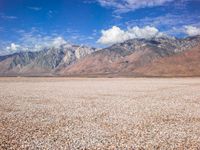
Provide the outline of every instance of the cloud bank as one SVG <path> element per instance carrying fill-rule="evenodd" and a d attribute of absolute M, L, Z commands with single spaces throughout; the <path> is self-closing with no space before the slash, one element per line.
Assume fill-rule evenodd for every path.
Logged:
<path fill-rule="evenodd" d="M 200 28 L 195 27 L 190 25 L 191 26 L 185 26 L 185 33 L 190 36 L 193 36 L 200 35 Z"/>
<path fill-rule="evenodd" d="M 110 8 L 115 9 L 113 10 L 117 13 L 125 13 L 131 11 L 133 11 L 140 8 L 151 7 L 164 5 L 165 3 L 175 1 L 173 0 L 97 0 L 97 2 L 99 2 L 101 6 Z"/>
<path fill-rule="evenodd" d="M 7 53 L 13 53 L 21 51 L 39 51 L 45 48 L 61 48 L 59 47 L 64 46 L 66 48 L 70 47 L 72 45 L 62 37 L 58 36 L 59 37 L 51 37 L 45 36 L 43 37 L 38 35 L 38 36 L 29 35 L 23 36 L 18 43 L 20 43 L 21 44 L 11 43 L 6 48 Z"/>
<path fill-rule="evenodd" d="M 109 45 L 126 41 L 126 40 L 138 38 L 143 38 L 147 39 L 155 37 L 159 37 L 164 36 L 164 34 L 160 32 L 157 28 L 149 26 L 146 26 L 142 28 L 140 28 L 137 26 L 136 26 L 125 31 L 116 26 L 113 26 L 113 27 L 107 30 L 102 30 L 102 35 L 98 40 L 97 42 L 104 45 Z"/>
<path fill-rule="evenodd" d="M 69 43 L 61 37 L 56 37 L 56 39 L 55 37 L 50 45 L 53 47 L 58 48 L 62 45 L 65 45 Z"/>
<path fill-rule="evenodd" d="M 17 44 L 13 43 L 11 43 L 10 46 L 6 47 L 7 50 L 11 51 L 15 51 L 19 50 L 21 46 Z"/>

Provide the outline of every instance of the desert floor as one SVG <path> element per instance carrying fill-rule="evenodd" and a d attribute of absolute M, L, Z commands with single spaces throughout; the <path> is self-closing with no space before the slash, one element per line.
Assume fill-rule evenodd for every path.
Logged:
<path fill-rule="evenodd" d="M 127 79 L 123 78 L 107 79 L 71 78 L 0 78 L 0 149 L 97 149 L 200 149 L 200 78 L 168 78 L 164 79 L 152 78 L 131 78 Z"/>

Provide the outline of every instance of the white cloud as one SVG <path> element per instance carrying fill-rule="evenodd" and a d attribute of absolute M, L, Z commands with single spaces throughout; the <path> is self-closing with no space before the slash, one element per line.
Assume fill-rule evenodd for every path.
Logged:
<path fill-rule="evenodd" d="M 6 47 L 6 49 L 11 51 L 15 51 L 19 50 L 19 49 L 21 46 L 17 44 L 13 43 L 12 42 L 10 46 Z"/>
<path fill-rule="evenodd" d="M 28 31 L 26 30 L 16 30 L 15 32 L 17 33 L 18 37 L 19 38 L 15 41 L 4 41 L 0 39 L 0 55 L 3 54 L 7 54 L 16 52 L 21 51 L 40 51 L 44 49 L 53 48 L 61 48 L 59 47 L 66 49 L 70 48 L 72 45 L 71 42 L 86 44 L 87 41 L 91 41 L 93 40 L 95 35 L 89 36 L 91 35 L 79 35 L 78 31 L 69 29 L 63 33 L 62 34 L 62 35 L 66 35 L 65 37 L 60 34 L 55 30 L 50 34 L 46 34 L 48 33 L 41 31 L 39 28 L 33 27 Z M 1 28 L 0 26 L 0 30 L 1 32 Z M 72 41 L 70 42 L 68 40 Z M 3 52 L 3 53 L 1 52 L 2 50 Z M 68 33 L 70 34 L 65 34 Z M 13 43 L 12 45 L 10 44 Z"/>
<path fill-rule="evenodd" d="M 64 46 L 64 48 L 68 48 L 72 45 L 63 38 L 59 36 L 57 37 L 44 36 L 38 35 L 35 36 L 30 34 L 25 34 L 20 40 L 20 45 L 18 44 L 12 43 L 8 46 L 5 48 L 9 54 L 10 53 L 22 51 L 39 51 L 45 48 L 60 48 L 60 46 Z"/>
<path fill-rule="evenodd" d="M 97 42 L 101 44 L 108 45 L 114 44 L 117 43 L 123 42 L 129 39 L 142 38 L 149 39 L 147 38 L 160 37 L 165 35 L 159 31 L 158 29 L 154 27 L 146 26 L 144 28 L 140 28 L 137 26 L 136 26 L 125 31 L 116 26 L 113 26 L 113 27 L 107 30 L 102 30 L 102 35 Z"/>
<path fill-rule="evenodd" d="M 101 6 L 106 7 L 112 8 L 116 11 L 115 12 L 119 13 L 123 13 L 136 10 L 136 9 L 148 7 L 160 6 L 166 4 L 164 3 L 175 1 L 173 0 L 97 0 L 97 2 L 99 2 Z"/>
<path fill-rule="evenodd" d="M 110 29 L 106 30 L 102 30 L 102 34 L 101 38 L 97 41 L 99 43 L 108 45 L 111 44 L 125 41 L 125 40 L 129 39 L 129 38 L 125 31 L 121 30 L 119 27 L 115 26 L 114 26 Z"/>
<path fill-rule="evenodd" d="M 44 49 L 45 48 L 58 48 L 62 45 L 65 47 L 63 48 L 68 48 L 71 44 L 62 37 L 57 35 L 53 35 L 49 36 L 45 35 L 46 34 L 39 33 L 39 31 L 34 28 L 29 32 L 23 31 L 18 32 L 20 35 L 20 37 L 17 42 L 18 43 L 20 44 L 16 44 L 13 42 L 9 42 L 5 44 L 4 45 L 2 49 L 4 49 L 9 53 L 11 53 L 19 51 L 39 51 Z"/>
<path fill-rule="evenodd" d="M 39 51 L 43 49 L 44 48 L 51 48 L 53 47 L 58 48 L 62 45 L 68 45 L 68 42 L 62 37 L 57 35 L 50 35 L 48 36 L 34 28 L 29 32 L 20 32 L 21 36 L 21 39 L 20 37 L 19 42 L 22 48 L 25 48 L 22 50 L 28 51 L 26 50 L 33 51 Z"/>
<path fill-rule="evenodd" d="M 64 45 L 65 47 L 66 48 L 70 46 L 69 42 L 64 39 L 64 38 L 59 36 L 57 37 L 48 36 L 36 35 L 30 35 L 32 36 L 28 35 L 30 36 L 26 36 L 21 39 L 27 39 L 23 42 L 22 43 L 23 47 L 26 47 L 27 50 L 35 51 L 39 51 L 43 49 L 44 48 L 60 48 L 60 46 Z"/>
<path fill-rule="evenodd" d="M 185 26 L 185 33 L 190 36 L 193 36 L 200 35 L 200 28 L 199 28 L 192 26 Z"/>
<path fill-rule="evenodd" d="M 52 47 L 58 48 L 62 45 L 64 45 L 68 43 L 68 42 L 61 37 L 57 37 L 53 39 L 52 43 Z"/>

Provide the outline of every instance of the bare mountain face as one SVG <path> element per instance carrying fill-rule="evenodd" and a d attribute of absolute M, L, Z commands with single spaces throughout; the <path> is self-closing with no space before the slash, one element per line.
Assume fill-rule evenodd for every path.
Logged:
<path fill-rule="evenodd" d="M 150 64 L 156 60 L 182 53 L 191 49 L 200 43 L 200 35 L 195 37 L 190 37 L 183 39 L 174 39 L 165 37 L 157 38 L 153 38 L 148 40 L 144 39 L 136 39 L 125 41 L 127 42 L 120 43 L 99 51 L 87 56 L 82 59 L 80 59 L 77 63 L 67 67 L 61 70 L 60 75 L 78 76 L 82 75 L 89 76 L 97 76 L 101 75 L 114 76 L 139 76 L 144 75 L 144 73 L 140 74 L 141 73 L 135 70 Z"/>
<path fill-rule="evenodd" d="M 183 53 L 179 53 L 175 55 L 163 58 L 157 60 L 152 63 L 140 68 L 138 68 L 134 71 L 136 72 L 142 76 L 160 76 L 171 77 L 178 76 L 182 77 L 196 76 L 200 76 L 200 45 L 198 45 L 188 51 L 184 51 Z"/>
<path fill-rule="evenodd" d="M 3 76 L 114 76 L 154 76 L 158 75 L 163 76 L 168 72 L 164 72 L 161 74 L 157 72 L 149 73 L 162 63 L 167 63 L 167 61 L 162 61 L 162 60 L 180 55 L 179 57 L 185 57 L 184 54 L 188 52 L 197 54 L 199 52 L 192 50 L 200 44 L 200 36 L 196 36 L 194 37 L 190 37 L 183 39 L 175 39 L 164 37 L 148 39 L 134 39 L 126 41 L 122 43 L 116 44 L 102 50 L 98 50 L 94 48 L 90 48 L 85 46 L 63 45 L 58 48 L 47 48 L 41 51 L 37 52 L 23 52 L 5 56 L 0 56 L 0 75 Z M 195 61 L 193 68 L 195 69 L 195 65 L 199 64 L 197 60 L 193 60 L 193 57 L 191 53 L 192 57 L 188 58 L 191 62 Z M 179 64 L 185 64 L 186 59 L 179 59 Z M 169 67 L 178 67 L 175 64 Z M 172 74 L 176 77 L 176 72 Z M 165 68 L 165 65 L 162 66 Z M 187 69 L 184 71 L 187 72 Z M 200 74 L 194 73 L 200 75 Z"/>
<path fill-rule="evenodd" d="M 21 76 L 19 75 L 26 76 L 50 76 L 55 74 L 56 69 L 62 67 L 60 68 L 66 67 L 74 63 L 79 59 L 83 57 L 96 51 L 96 50 L 97 49 L 84 46 L 69 45 L 67 44 L 68 45 L 63 45 L 59 47 L 55 48 L 50 48 L 37 52 L 24 52 L 16 53 L 11 55 L 3 56 L 0 57 L 0 75 L 3 76 L 17 76 L 15 75 Z"/>

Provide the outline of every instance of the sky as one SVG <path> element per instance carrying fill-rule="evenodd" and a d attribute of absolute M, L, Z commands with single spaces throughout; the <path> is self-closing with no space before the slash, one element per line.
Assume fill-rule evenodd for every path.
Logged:
<path fill-rule="evenodd" d="M 200 0 L 0 0 L 0 55 L 3 55 L 20 51 L 38 51 L 45 47 L 58 47 L 62 44 L 67 44 L 71 43 L 81 45 L 86 45 L 94 47 L 104 47 L 133 38 L 148 38 L 165 36 L 183 38 L 181 37 L 200 35 Z"/>

